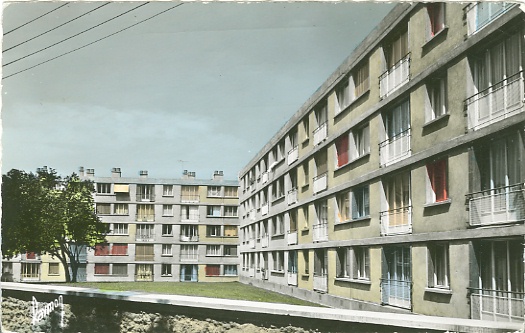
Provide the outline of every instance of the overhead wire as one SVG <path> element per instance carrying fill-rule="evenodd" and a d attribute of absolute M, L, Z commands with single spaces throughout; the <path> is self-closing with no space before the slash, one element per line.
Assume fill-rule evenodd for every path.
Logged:
<path fill-rule="evenodd" d="M 3 36 L 4 36 L 25 26 L 47 15 L 69 4 L 70 3 L 65 3 L 55 8 L 39 16 L 34 19 L 27 22 L 11 30 L 4 33 L 3 32 Z"/>
<path fill-rule="evenodd" d="M 72 22 L 95 11 L 109 4 L 109 2 L 107 2 L 87 12 L 57 26 L 44 32 L 37 35 L 31 38 L 3 50 L 3 52 L 6 52 L 17 47 L 35 39 L 44 35 L 59 28 Z"/>
<path fill-rule="evenodd" d="M 19 61 L 31 56 L 48 49 L 64 42 L 80 35 L 91 30 L 118 18 L 143 6 L 147 5 L 150 2 L 146 2 L 144 3 L 139 5 L 118 15 L 111 18 L 98 24 L 66 38 L 62 40 L 41 49 L 9 62 L 5 64 L 3 64 L 3 67 L 5 67 Z"/>
<path fill-rule="evenodd" d="M 32 69 L 41 65 L 59 58 L 84 48 L 101 41 L 117 34 L 143 23 L 156 17 L 160 15 L 176 8 L 184 4 L 185 3 L 180 3 L 169 8 L 147 18 L 137 22 L 129 26 L 110 34 L 75 49 L 69 51 L 57 56 L 22 70 L 6 76 L 1 79 L 5 79 L 24 72 L 28 70 Z"/>

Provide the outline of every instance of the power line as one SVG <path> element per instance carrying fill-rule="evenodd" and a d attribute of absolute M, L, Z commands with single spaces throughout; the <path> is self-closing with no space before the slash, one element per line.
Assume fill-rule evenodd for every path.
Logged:
<path fill-rule="evenodd" d="M 55 27 L 44 32 L 31 38 L 13 46 L 2 51 L 5 52 L 24 44 L 41 36 L 59 28 L 80 18 L 97 10 L 109 4 L 109 2 L 106 3 L 87 12 L 68 21 Z"/>
<path fill-rule="evenodd" d="M 62 43 L 68 40 L 78 36 L 84 33 L 100 26 L 115 19 L 124 15 L 139 8 L 148 4 L 150 2 L 147 2 L 142 4 L 124 12 L 105 21 L 71 36 L 60 41 L 50 45 L 37 51 L 31 53 L 19 58 L 9 62 L 3 65 L 3 67 L 5 67 L 9 65 L 24 59 L 38 53 L 48 49 L 52 47 Z"/>
<path fill-rule="evenodd" d="M 5 79 L 21 73 L 41 65 L 61 57 L 79 50 L 96 43 L 133 27 L 149 20 L 171 10 L 184 4 L 185 3 L 181 3 L 160 12 L 150 17 L 140 21 L 120 30 L 101 38 L 94 41 L 72 50 L 57 56 L 35 65 L 25 69 L 3 77 Z"/>
<path fill-rule="evenodd" d="M 52 12 L 57 10 L 64 6 L 68 5 L 70 3 L 64 3 L 64 4 L 44 14 L 43 14 L 36 18 L 11 30 L 3 34 L 4 36 L 14 31 L 39 19 L 51 13 Z"/>

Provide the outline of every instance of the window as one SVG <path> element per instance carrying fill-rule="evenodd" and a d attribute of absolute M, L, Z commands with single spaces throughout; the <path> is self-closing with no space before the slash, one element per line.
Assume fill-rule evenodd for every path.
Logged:
<path fill-rule="evenodd" d="M 354 160 L 367 154 L 370 152 L 370 135 L 369 126 L 367 123 L 366 125 L 356 129 L 352 129 L 351 144 L 351 159 Z"/>
<path fill-rule="evenodd" d="M 172 245 L 170 244 L 162 244 L 162 256 L 172 256 Z"/>
<path fill-rule="evenodd" d="M 206 276 L 219 276 L 220 274 L 220 265 L 206 265 L 205 272 L 206 270 Z"/>
<path fill-rule="evenodd" d="M 307 115 L 301 122 L 303 131 L 303 142 L 304 142 L 309 139 L 309 119 Z"/>
<path fill-rule="evenodd" d="M 309 268 L 310 264 L 309 255 L 309 250 L 302 250 L 304 263 L 304 274 L 307 275 L 309 274 Z"/>
<path fill-rule="evenodd" d="M 302 211 L 303 219 L 303 229 L 308 229 L 309 227 L 309 221 L 308 206 L 303 206 L 301 210 Z"/>
<path fill-rule="evenodd" d="M 441 117 L 447 113 L 446 98 L 446 77 L 437 77 L 430 81 L 426 85 L 427 92 L 426 111 L 425 115 L 426 117 L 426 122 L 429 122 L 433 120 Z"/>
<path fill-rule="evenodd" d="M 237 207 L 238 206 L 224 206 L 224 216 L 227 217 L 236 217 L 238 216 Z"/>
<path fill-rule="evenodd" d="M 387 63 L 387 70 L 393 67 L 405 57 L 409 53 L 408 34 L 408 28 L 394 36 L 384 49 L 385 51 L 385 55 Z"/>
<path fill-rule="evenodd" d="M 235 245 L 224 245 L 224 256 L 237 256 L 237 246 Z"/>
<path fill-rule="evenodd" d="M 317 224 L 326 224 L 328 223 L 327 204 L 327 200 L 323 200 L 315 204 L 315 206 L 317 217 Z"/>
<path fill-rule="evenodd" d="M 290 211 L 289 212 L 289 230 L 290 232 L 294 232 L 297 231 L 297 211 L 298 210 L 294 209 Z"/>
<path fill-rule="evenodd" d="M 337 167 L 340 167 L 347 164 L 349 161 L 349 135 L 347 132 L 337 139 L 335 145 L 336 145 L 337 161 Z"/>
<path fill-rule="evenodd" d="M 220 197 L 221 195 L 221 186 L 208 186 L 208 190 L 207 195 L 209 197 Z"/>
<path fill-rule="evenodd" d="M 273 231 L 272 235 L 276 236 L 283 235 L 285 230 L 284 229 L 284 215 L 282 214 L 278 214 L 280 215 L 276 215 L 272 220 L 272 231 Z"/>
<path fill-rule="evenodd" d="M 109 244 L 105 243 L 100 243 L 95 245 L 95 251 L 94 255 L 97 256 L 106 256 L 110 254 Z"/>
<path fill-rule="evenodd" d="M 163 205 L 163 216 L 173 216 L 173 205 L 169 204 L 171 205 Z"/>
<path fill-rule="evenodd" d="M 150 224 L 137 224 L 136 227 L 136 240 L 145 241 L 149 241 L 153 240 L 154 236 L 154 226 Z"/>
<path fill-rule="evenodd" d="M 427 3 L 426 6 L 429 20 L 429 24 L 427 26 L 427 40 L 429 40 L 445 28 L 445 3 L 435 2 L 437 3 Z"/>
<path fill-rule="evenodd" d="M 297 251 L 288 251 L 288 270 L 286 270 L 290 273 L 296 274 L 298 269 L 297 258 Z"/>
<path fill-rule="evenodd" d="M 409 101 L 407 100 L 389 111 L 384 113 L 383 116 L 386 138 L 391 141 L 396 138 L 400 136 L 410 128 L 410 108 Z"/>
<path fill-rule="evenodd" d="M 109 275 L 110 270 L 110 266 L 109 264 L 95 263 L 94 268 L 94 274 L 97 275 Z"/>
<path fill-rule="evenodd" d="M 320 127 L 325 124 L 327 123 L 327 108 L 326 101 L 323 101 L 316 107 L 315 112 L 315 116 L 318 127 Z"/>
<path fill-rule="evenodd" d="M 350 220 L 351 217 L 350 212 L 350 192 L 346 192 L 339 194 L 336 196 L 337 206 L 337 222 L 344 222 Z"/>
<path fill-rule="evenodd" d="M 173 234 L 173 226 L 170 224 L 163 224 L 162 227 L 162 236 L 172 236 Z"/>
<path fill-rule="evenodd" d="M 356 187 L 352 192 L 352 219 L 357 219 L 365 217 L 370 215 L 369 202 L 369 186 L 367 185 L 365 186 Z"/>
<path fill-rule="evenodd" d="M 161 276 L 172 276 L 172 265 L 170 264 L 162 264 L 161 267 Z"/>
<path fill-rule="evenodd" d="M 227 197 L 238 197 L 238 187 L 229 186 L 225 186 L 224 189 L 224 196 Z"/>
<path fill-rule="evenodd" d="M 126 244 L 112 244 L 111 249 L 111 255 L 127 255 L 128 253 L 128 245 Z"/>
<path fill-rule="evenodd" d="M 208 206 L 207 209 L 207 216 L 216 217 L 220 217 L 221 215 L 221 206 Z"/>
<path fill-rule="evenodd" d="M 209 256 L 221 256 L 221 246 L 219 245 L 207 245 L 206 248 L 206 255 Z"/>
<path fill-rule="evenodd" d="M 103 215 L 107 215 L 111 214 L 111 209 L 110 204 L 106 204 L 98 203 L 96 205 L 96 210 L 97 214 Z"/>
<path fill-rule="evenodd" d="M 128 235 L 128 224 L 122 223 L 114 223 L 112 233 L 115 235 Z"/>
<path fill-rule="evenodd" d="M 198 241 L 198 226 L 196 225 L 181 225 L 180 227 L 180 231 L 181 241 Z"/>
<path fill-rule="evenodd" d="M 100 194 L 110 194 L 111 192 L 111 184 L 109 183 L 97 183 L 97 193 Z"/>
<path fill-rule="evenodd" d="M 447 159 L 443 159 L 426 165 L 427 175 L 426 198 L 426 203 L 434 203 L 446 201 L 448 199 L 447 182 Z"/>
<path fill-rule="evenodd" d="M 199 187 L 197 186 L 188 186 L 185 185 L 181 186 L 181 201 L 184 202 L 199 202 L 199 191 L 198 193 Z"/>
<path fill-rule="evenodd" d="M 237 265 L 224 265 L 224 275 L 237 275 Z"/>
<path fill-rule="evenodd" d="M 309 169 L 308 162 L 306 162 L 302 164 L 303 179 L 303 183 L 302 186 L 304 187 L 309 185 Z"/>
<path fill-rule="evenodd" d="M 151 222 L 155 220 L 154 205 L 152 204 L 137 204 L 137 221 L 142 221 L 147 222 L 145 221 Z"/>
<path fill-rule="evenodd" d="M 136 244 L 135 248 L 136 252 L 136 256 L 135 260 L 138 261 L 153 261 L 154 259 L 154 246 L 152 245 Z"/>
<path fill-rule="evenodd" d="M 217 237 L 221 236 L 221 226 L 215 225 L 208 225 L 206 228 L 207 236 L 210 237 Z"/>
<path fill-rule="evenodd" d="M 25 262 L 21 263 L 21 275 L 23 280 L 36 280 L 40 279 L 40 263 L 23 263 Z"/>
<path fill-rule="evenodd" d="M 238 235 L 238 230 L 237 226 L 231 226 L 227 225 L 225 226 L 224 227 L 224 236 L 229 237 L 237 237 Z"/>
<path fill-rule="evenodd" d="M 187 220 L 198 221 L 199 219 L 199 207 L 197 206 L 190 206 L 184 205 L 182 206 L 181 207 L 181 220 Z"/>
<path fill-rule="evenodd" d="M 365 247 L 353 247 L 349 248 L 338 248 L 337 252 L 336 273 L 338 278 L 346 278 L 356 280 L 370 280 L 369 248 Z"/>
<path fill-rule="evenodd" d="M 272 252 L 273 264 L 273 270 L 279 272 L 284 272 L 284 251 L 274 251 Z"/>
<path fill-rule="evenodd" d="M 284 181 L 285 181 L 284 177 L 285 176 L 281 177 L 272 183 L 272 200 L 277 200 L 282 198 L 285 194 Z"/>
<path fill-rule="evenodd" d="M 368 59 L 357 66 L 354 70 L 352 74 L 355 86 L 355 90 L 354 94 L 355 98 L 359 97 L 369 90 L 369 66 Z"/>
<path fill-rule="evenodd" d="M 431 288 L 449 289 L 449 279 L 448 256 L 448 244 L 430 244 L 427 246 L 428 252 L 427 260 L 428 276 L 428 287 Z"/>
<path fill-rule="evenodd" d="M 136 191 L 137 197 L 137 201 L 154 201 L 155 197 L 154 189 L 154 185 L 137 185 Z"/>
<path fill-rule="evenodd" d="M 181 260 L 198 260 L 198 246 L 196 245 L 181 245 Z"/>
<path fill-rule="evenodd" d="M 117 215 L 127 215 L 129 214 L 128 205 L 129 204 L 114 204 L 114 214 Z"/>
<path fill-rule="evenodd" d="M 112 267 L 112 275 L 128 276 L 128 265 L 126 264 L 113 264 Z"/>
<path fill-rule="evenodd" d="M 163 185 L 163 196 L 168 196 L 172 197 L 174 195 L 173 192 L 173 185 Z"/>
<path fill-rule="evenodd" d="M 48 274 L 49 275 L 59 275 L 59 263 L 49 263 Z"/>

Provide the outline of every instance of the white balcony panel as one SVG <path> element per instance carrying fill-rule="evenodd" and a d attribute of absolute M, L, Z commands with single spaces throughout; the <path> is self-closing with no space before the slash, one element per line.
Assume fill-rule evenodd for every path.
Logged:
<path fill-rule="evenodd" d="M 412 232 L 411 214 L 412 216 L 411 206 L 387 211 L 380 212 L 381 235 L 386 235 L 407 234 Z"/>
<path fill-rule="evenodd" d="M 524 184 L 516 184 L 511 186 L 493 189 L 475 193 L 469 195 L 469 224 L 472 226 L 478 226 L 500 224 L 510 223 L 525 220 L 525 188 Z"/>
<path fill-rule="evenodd" d="M 256 219 L 256 214 L 255 210 L 252 209 L 249 213 L 249 217 L 251 221 L 255 221 Z"/>
<path fill-rule="evenodd" d="M 297 286 L 298 282 L 298 277 L 297 273 L 288 272 L 287 275 L 287 281 L 288 285 L 290 285 Z"/>
<path fill-rule="evenodd" d="M 405 131 L 392 138 L 382 142 L 380 145 L 380 162 L 381 166 L 387 166 L 402 160 L 410 156 L 411 154 L 410 145 L 411 147 L 411 133 L 410 129 Z"/>
<path fill-rule="evenodd" d="M 322 191 L 327 189 L 327 173 L 325 173 L 321 175 L 313 178 L 313 190 L 314 194 Z"/>
<path fill-rule="evenodd" d="M 261 245 L 263 248 L 267 248 L 269 245 L 269 235 L 263 235 L 261 239 Z"/>
<path fill-rule="evenodd" d="M 251 238 L 253 239 L 249 239 L 249 248 L 254 249 L 255 247 L 255 239 Z"/>
<path fill-rule="evenodd" d="M 328 280 L 327 276 L 314 276 L 313 279 L 313 286 L 314 290 L 327 293 L 326 292 L 328 291 Z"/>
<path fill-rule="evenodd" d="M 410 65 L 410 54 L 408 54 L 396 64 L 380 76 L 380 98 L 384 98 L 391 94 L 409 81 Z"/>
<path fill-rule="evenodd" d="M 268 182 L 269 177 L 269 173 L 266 171 L 267 172 L 263 172 L 262 177 L 262 182 L 263 184 L 267 182 Z"/>
<path fill-rule="evenodd" d="M 508 322 L 522 322 L 525 314 L 524 301 L 525 294 L 520 292 L 514 292 L 491 290 L 475 289 L 470 296 L 471 312 L 471 318 L 479 320 L 499 321 Z"/>
<path fill-rule="evenodd" d="M 313 225 L 313 241 L 315 242 L 328 241 L 328 224 L 324 223 L 325 224 L 317 224 Z"/>
<path fill-rule="evenodd" d="M 324 123 L 314 130 L 314 145 L 318 145 L 319 144 L 327 138 L 327 123 Z"/>
<path fill-rule="evenodd" d="M 288 152 L 287 160 L 287 164 L 290 165 L 296 161 L 298 160 L 298 146 L 297 146 L 293 148 Z"/>
<path fill-rule="evenodd" d="M 293 189 L 288 192 L 287 201 L 288 205 L 291 205 L 297 202 L 297 189 Z"/>
<path fill-rule="evenodd" d="M 406 308 L 411 308 L 411 281 L 403 280 L 386 279 L 382 279 L 381 284 L 382 303 L 385 304 Z"/>
<path fill-rule="evenodd" d="M 255 268 L 251 267 L 251 269 L 250 267 L 248 271 L 249 273 L 249 277 L 254 277 L 255 275 Z"/>
<path fill-rule="evenodd" d="M 294 245 L 298 243 L 298 235 L 297 231 L 288 231 L 287 238 L 287 244 L 290 245 Z"/>

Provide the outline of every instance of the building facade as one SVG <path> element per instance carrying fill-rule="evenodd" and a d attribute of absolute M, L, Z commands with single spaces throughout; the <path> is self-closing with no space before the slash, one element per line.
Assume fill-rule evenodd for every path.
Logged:
<path fill-rule="evenodd" d="M 140 171 L 139 177 L 122 177 L 120 168 L 114 168 L 110 177 L 96 177 L 93 170 L 80 168 L 80 177 L 94 182 L 96 212 L 103 222 L 108 224 L 110 231 L 106 238 L 106 243 L 96 245 L 94 249 L 82 248 L 78 276 L 79 281 L 107 282 L 116 281 L 202 281 L 213 282 L 236 281 L 238 277 L 238 181 L 225 180 L 222 171 L 216 171 L 210 180 L 195 179 L 195 173 L 185 171 L 182 179 L 149 179 L 147 171 Z M 15 281 L 41 282 L 64 281 L 65 277 L 62 265 L 55 267 L 58 260 L 35 254 L 25 254 L 3 263 L 3 270 Z"/>
<path fill-rule="evenodd" d="M 525 170 L 524 51 L 525 15 L 518 5 L 483 2 L 469 4 L 449 3 L 401 3 L 395 7 L 240 173 L 240 224 L 241 282 L 247 283 L 338 307 L 372 310 L 409 312 L 432 315 L 491 320 L 524 321 L 524 268 Z"/>

